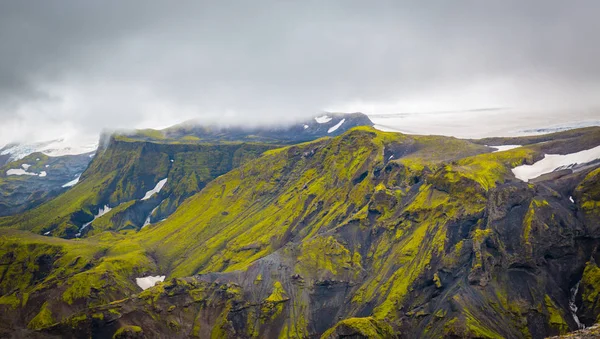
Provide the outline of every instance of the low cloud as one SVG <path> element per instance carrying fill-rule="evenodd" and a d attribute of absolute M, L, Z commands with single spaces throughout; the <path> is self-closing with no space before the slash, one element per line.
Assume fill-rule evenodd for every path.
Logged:
<path fill-rule="evenodd" d="M 117 1 L 97 2 L 65 1 L 1 2 L 0 10 L 0 143 L 22 139 L 46 139 L 65 134 L 96 134 L 107 128 L 165 127 L 189 119 L 226 124 L 253 124 L 280 123 L 328 110 L 376 113 L 506 107 L 543 109 L 596 107 L 600 103 L 597 94 L 600 86 L 598 2 L 581 0 L 575 4 L 562 1 L 505 1 L 495 4 L 478 1 L 437 1 L 425 3 L 391 1 L 365 2 L 361 1 L 253 2 L 179 2 Z"/>

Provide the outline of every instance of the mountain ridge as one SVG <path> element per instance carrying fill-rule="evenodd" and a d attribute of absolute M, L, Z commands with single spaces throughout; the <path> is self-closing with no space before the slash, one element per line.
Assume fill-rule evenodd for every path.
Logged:
<path fill-rule="evenodd" d="M 167 220 L 148 226 L 139 232 L 103 232 L 79 240 L 49 240 L 64 253 L 60 256 L 48 254 L 50 271 L 30 280 L 13 275 L 24 261 L 40 262 L 42 256 L 22 256 L 26 248 L 39 248 L 43 255 L 47 237 L 31 236 L 16 230 L 2 230 L 3 248 L 10 249 L 0 257 L 13 260 L 7 274 L 15 280 L 0 280 L 0 306 L 19 311 L 20 321 L 7 313 L 6 323 L 16 328 L 29 327 L 30 334 L 81 336 L 144 333 L 148 336 L 177 337 L 295 337 L 340 337 L 345 335 L 391 337 L 541 337 L 565 332 L 577 326 L 570 310 L 571 288 L 581 279 L 580 319 L 589 325 L 599 313 L 593 306 L 599 295 L 590 258 L 597 257 L 597 207 L 600 203 L 597 166 L 565 175 L 553 181 L 526 183 L 515 178 L 510 168 L 539 161 L 548 149 L 533 145 L 495 153 L 489 147 L 454 138 L 383 133 L 368 127 L 357 127 L 340 136 L 273 149 L 216 178 L 184 202 Z M 135 276 L 167 275 L 165 282 L 142 292 L 136 292 Z M 578 136 L 584 141 L 571 143 L 574 151 L 594 145 L 596 129 Z M 80 245 L 90 250 L 81 254 Z"/>

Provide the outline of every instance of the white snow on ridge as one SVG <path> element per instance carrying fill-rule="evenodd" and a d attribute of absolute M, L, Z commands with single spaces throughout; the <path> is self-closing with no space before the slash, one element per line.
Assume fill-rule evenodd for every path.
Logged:
<path fill-rule="evenodd" d="M 308 129 L 310 127 L 308 125 L 304 124 L 303 127 L 304 129 Z"/>
<path fill-rule="evenodd" d="M 343 119 L 335 125 L 332 127 L 328 129 L 328 133 L 331 133 L 338 129 L 345 121 L 345 118 Z"/>
<path fill-rule="evenodd" d="M 4 147 L 8 147 L 0 152 L 0 155 L 10 155 L 9 162 L 22 159 L 31 154 L 36 152 L 40 152 L 49 156 L 56 157 L 66 155 L 74 155 L 87 153 L 96 150 L 98 146 L 98 142 L 92 141 L 91 137 L 87 137 L 86 140 L 70 140 L 65 138 L 42 142 L 36 142 L 25 144 L 15 144 Z M 94 140 L 97 136 L 93 136 Z"/>
<path fill-rule="evenodd" d="M 76 178 L 73 180 L 68 182 L 61 186 L 64 188 L 67 187 L 71 187 L 77 184 L 79 181 L 81 174 L 78 174 Z"/>
<path fill-rule="evenodd" d="M 332 118 L 326 115 L 322 115 L 324 116 L 316 117 L 315 116 L 315 121 L 320 124 L 326 123 L 332 120 Z"/>
<path fill-rule="evenodd" d="M 47 176 L 47 172 L 46 171 L 42 171 L 39 173 L 39 177 L 45 177 Z"/>
<path fill-rule="evenodd" d="M 162 275 L 163 276 L 150 276 L 146 277 L 136 278 L 136 282 L 138 286 L 144 290 L 154 286 L 157 282 L 162 282 L 165 280 L 166 276 Z"/>
<path fill-rule="evenodd" d="M 22 169 L 10 169 L 6 171 L 6 175 L 8 176 L 13 175 L 26 175 L 35 176 L 38 174 L 27 172 L 26 170 Z"/>
<path fill-rule="evenodd" d="M 561 169 L 570 168 L 578 164 L 582 164 L 594 161 L 595 160 L 600 159 L 600 145 L 594 148 L 574 153 L 564 155 L 552 154 L 546 154 L 543 159 L 531 165 L 524 165 L 513 168 L 512 171 L 516 178 L 526 182 L 543 174 L 550 173 L 556 170 Z"/>
<path fill-rule="evenodd" d="M 146 200 L 152 197 L 155 193 L 159 193 L 163 187 L 166 183 L 167 182 L 167 178 L 160 180 L 152 190 L 149 190 L 141 200 Z"/>
<path fill-rule="evenodd" d="M 32 166 L 28 164 L 25 164 L 25 163 L 21 165 L 24 170 L 28 170 L 29 166 L 30 167 Z"/>
<path fill-rule="evenodd" d="M 488 146 L 488 147 L 497 149 L 492 153 L 498 152 L 510 150 L 516 148 L 523 146 L 521 145 L 500 145 L 498 146 Z"/>
<path fill-rule="evenodd" d="M 109 212 L 112 208 L 111 208 L 107 205 L 106 205 L 102 208 L 100 208 L 97 215 L 96 214 L 94 219 L 96 219 L 104 215 Z"/>

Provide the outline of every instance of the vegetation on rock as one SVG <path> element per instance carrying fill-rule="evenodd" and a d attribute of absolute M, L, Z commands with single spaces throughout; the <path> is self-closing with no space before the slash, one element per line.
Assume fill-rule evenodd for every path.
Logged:
<path fill-rule="evenodd" d="M 182 178 L 192 174 L 207 185 L 182 203 L 167 219 L 138 231 L 105 232 L 134 205 L 117 208 L 96 220 L 98 226 L 84 239 L 69 240 L 45 237 L 11 229 L 0 231 L 1 257 L 0 276 L 15 277 L 0 280 L 0 306 L 8 328 L 26 328 L 48 334 L 119 336 L 124 333 L 160 333 L 170 337 L 256 338 L 357 337 L 380 338 L 405 337 L 540 338 L 578 328 L 570 308 L 571 291 L 581 279 L 577 298 L 582 322 L 591 326 L 600 313 L 596 305 L 600 288 L 596 266 L 599 216 L 595 207 L 599 200 L 598 171 L 593 166 L 551 182 L 524 183 L 514 178 L 510 168 L 541 159 L 542 153 L 536 144 L 494 154 L 486 147 L 469 141 L 452 138 L 385 133 L 361 126 L 339 136 L 271 150 L 238 166 L 221 167 L 229 172 L 206 182 L 215 172 L 200 170 L 202 160 L 182 151 L 169 168 L 154 167 L 145 187 L 135 192 L 123 177 L 106 177 L 118 189 L 107 195 L 109 202 L 123 204 L 138 196 L 159 179 L 180 173 Z M 166 274 L 166 281 L 142 292 L 134 283 L 137 276 Z M 140 141 L 114 140 L 132 144 L 132 154 L 163 145 L 139 146 Z M 170 159 L 171 153 L 152 152 L 151 163 Z M 141 158 L 118 167 L 134 174 Z M 79 209 L 90 196 L 82 192 L 67 199 L 78 199 Z M 17 267 L 27 267 L 27 275 L 17 276 Z M 97 160 L 89 168 L 108 166 Z M 578 136 L 592 141 L 589 131 Z"/>

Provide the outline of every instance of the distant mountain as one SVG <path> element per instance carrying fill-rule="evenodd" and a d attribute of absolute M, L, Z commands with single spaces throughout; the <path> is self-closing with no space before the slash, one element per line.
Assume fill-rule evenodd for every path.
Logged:
<path fill-rule="evenodd" d="M 305 121 L 287 125 L 264 127 L 223 127 L 197 124 L 193 122 L 189 122 L 171 127 L 163 130 L 140 130 L 128 135 L 133 138 L 147 140 L 159 140 L 170 141 L 179 140 L 209 142 L 243 141 L 286 144 L 296 143 L 314 140 L 324 136 L 334 137 L 340 135 L 354 127 L 361 126 L 374 126 L 366 114 L 358 113 L 325 113 Z"/>
<path fill-rule="evenodd" d="M 63 138 L 59 139 L 41 142 L 23 143 L 12 143 L 0 148 L 0 167 L 5 165 L 10 162 L 22 159 L 30 154 L 38 152 L 53 157 L 57 157 L 65 155 L 76 155 L 88 153 L 92 153 L 96 150 L 98 146 L 97 142 L 71 140 L 67 138 Z"/>
<path fill-rule="evenodd" d="M 25 156 L 18 160 L 12 161 L 0 167 L 0 213 L 0 217 L 23 212 L 51 199 L 70 188 L 69 182 L 73 183 L 85 170 L 91 160 L 91 153 L 76 155 L 68 155 L 52 157 L 42 153 L 36 152 Z"/>

